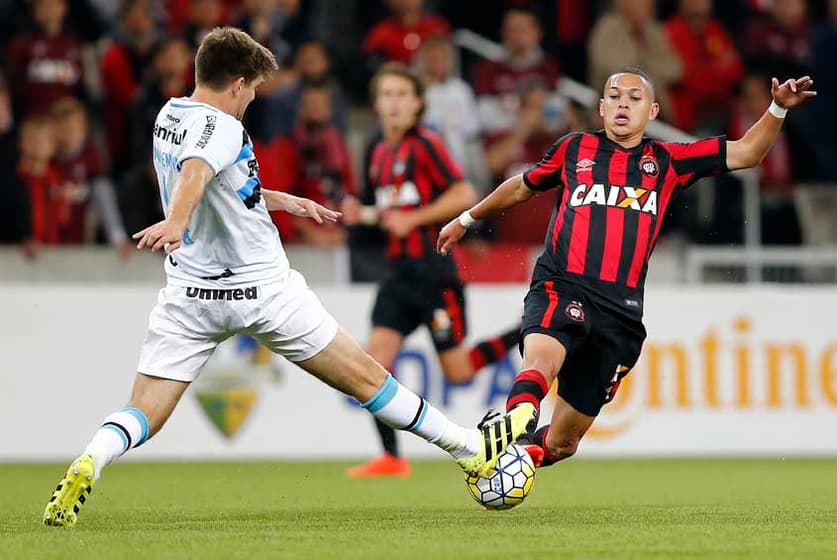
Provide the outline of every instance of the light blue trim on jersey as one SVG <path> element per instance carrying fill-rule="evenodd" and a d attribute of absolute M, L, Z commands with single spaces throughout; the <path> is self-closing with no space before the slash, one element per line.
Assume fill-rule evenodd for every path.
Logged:
<path fill-rule="evenodd" d="M 252 195 L 256 187 L 260 185 L 260 181 L 258 177 L 253 177 L 248 179 L 244 186 L 236 191 L 238 195 L 241 200 L 245 200 Z"/>
<path fill-rule="evenodd" d="M 165 180 L 165 176 L 164 175 L 159 178 L 163 184 L 162 187 L 163 187 L 162 191 L 163 197 L 164 208 L 167 209 L 169 204 L 169 198 L 168 186 Z M 183 237 L 183 245 L 190 245 L 194 243 L 194 241 L 191 237 L 188 227 L 184 232 Z"/>
<path fill-rule="evenodd" d="M 147 418 L 143 411 L 137 408 L 131 407 L 125 407 L 120 411 L 128 413 L 135 417 L 141 427 L 141 436 L 139 441 L 133 447 L 137 447 L 143 444 L 148 439 L 150 430 L 149 427 L 149 423 Z"/>
<path fill-rule="evenodd" d="M 384 383 L 371 399 L 361 404 L 361 407 L 366 409 L 371 413 L 376 413 L 390 403 L 395 397 L 399 384 L 391 374 L 388 374 Z"/>
<path fill-rule="evenodd" d="M 421 402 L 422 409 L 418 420 L 415 426 L 409 431 L 415 434 L 422 424 L 427 414 L 429 407 L 429 405 L 423 398 Z"/>
<path fill-rule="evenodd" d="M 123 443 L 123 453 L 127 451 L 129 447 L 128 441 L 124 433 L 120 429 L 113 425 L 104 425 L 103 428 L 109 429 L 114 432 L 118 434 Z"/>
<path fill-rule="evenodd" d="M 172 101 L 169 104 L 169 105 L 176 108 L 186 109 L 197 108 L 204 108 L 218 113 L 218 109 L 203 103 L 195 102 L 197 104 L 192 104 L 180 103 Z"/>
<path fill-rule="evenodd" d="M 233 164 L 237 163 L 241 161 L 255 157 L 253 149 L 253 144 L 247 143 L 242 147 Z"/>
<path fill-rule="evenodd" d="M 159 175 L 160 180 L 162 184 L 162 191 L 164 207 L 164 211 L 168 208 L 169 200 L 169 195 L 167 182 L 164 174 Z"/>

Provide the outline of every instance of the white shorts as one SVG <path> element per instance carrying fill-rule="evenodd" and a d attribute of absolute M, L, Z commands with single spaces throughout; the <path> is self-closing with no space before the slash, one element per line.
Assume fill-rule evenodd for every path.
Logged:
<path fill-rule="evenodd" d="M 168 286 L 160 290 L 157 303 L 150 314 L 148 330 L 142 348 L 138 368 L 139 373 L 162 378 L 188 382 L 194 381 L 218 344 L 235 334 L 249 334 L 272 351 L 293 362 L 299 362 L 313 357 L 325 348 L 336 336 L 338 324 L 308 287 L 302 275 L 292 269 L 286 281 L 259 286 L 211 290 L 195 287 Z"/>

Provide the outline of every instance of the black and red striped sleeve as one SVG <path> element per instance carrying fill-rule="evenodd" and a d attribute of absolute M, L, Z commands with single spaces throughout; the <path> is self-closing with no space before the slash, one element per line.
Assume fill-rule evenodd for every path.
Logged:
<path fill-rule="evenodd" d="M 465 180 L 465 176 L 461 168 L 452 157 L 440 136 L 433 132 L 423 131 L 417 136 L 425 157 L 424 162 L 427 166 L 428 173 L 435 188 L 442 191 L 454 183 Z"/>
<path fill-rule="evenodd" d="M 722 173 L 729 171 L 726 161 L 727 156 L 726 137 L 722 135 L 705 139 L 690 143 L 660 143 L 670 155 L 672 167 L 677 175 L 681 186 L 688 187 L 701 178 Z"/>
<path fill-rule="evenodd" d="M 545 154 L 539 162 L 523 173 L 523 181 L 529 189 L 537 191 L 546 191 L 555 188 L 560 184 L 566 151 L 567 146 L 571 140 L 580 133 L 569 133 L 556 141 Z"/>

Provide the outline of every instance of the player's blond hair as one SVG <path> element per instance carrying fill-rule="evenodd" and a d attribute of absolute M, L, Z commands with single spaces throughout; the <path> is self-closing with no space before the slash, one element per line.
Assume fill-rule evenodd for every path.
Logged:
<path fill-rule="evenodd" d="M 231 81 L 243 77 L 247 84 L 260 77 L 268 77 L 279 68 L 273 54 L 242 30 L 232 27 L 219 27 L 214 29 L 204 37 L 198 49 L 195 60 L 196 83 L 217 91 L 225 89 Z"/>

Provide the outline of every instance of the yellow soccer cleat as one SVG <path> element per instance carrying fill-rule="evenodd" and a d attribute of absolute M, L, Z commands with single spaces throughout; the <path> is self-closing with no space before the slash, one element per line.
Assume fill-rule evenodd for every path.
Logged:
<path fill-rule="evenodd" d="M 527 424 L 535 417 L 535 407 L 529 403 L 522 403 L 507 413 L 502 415 L 495 412 L 489 412 L 477 427 L 480 434 L 480 450 L 475 456 L 456 460 L 460 467 L 469 475 L 479 477 L 486 477 L 494 467 L 498 458 L 526 429 Z"/>
<path fill-rule="evenodd" d="M 89 455 L 83 455 L 74 461 L 68 469 L 65 476 L 59 483 L 45 509 L 43 519 L 45 524 L 51 526 L 61 526 L 72 527 L 77 523 L 77 514 L 86 501 L 92 491 L 92 487 L 95 482 L 95 462 L 93 457 Z"/>

